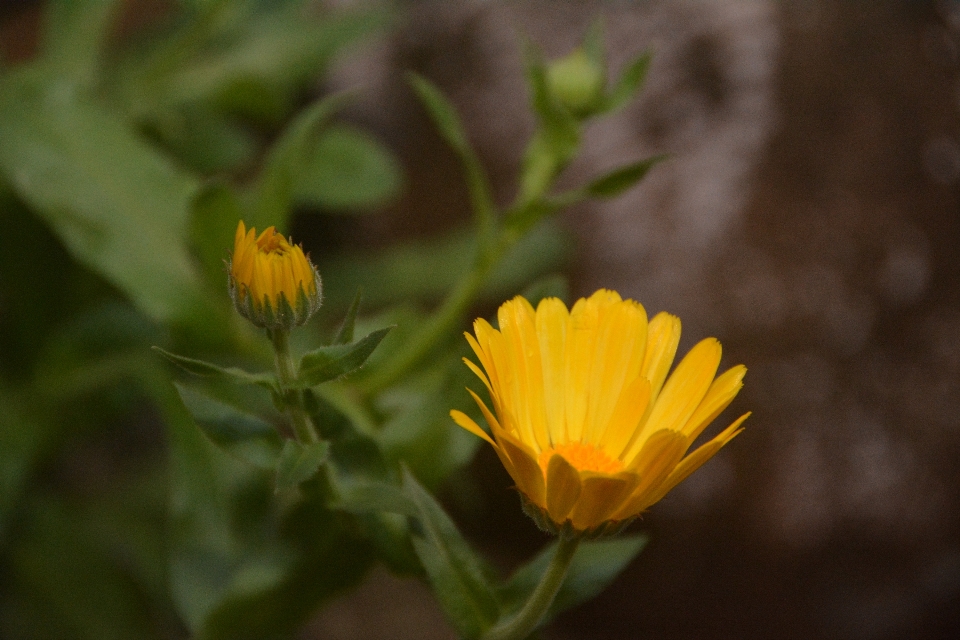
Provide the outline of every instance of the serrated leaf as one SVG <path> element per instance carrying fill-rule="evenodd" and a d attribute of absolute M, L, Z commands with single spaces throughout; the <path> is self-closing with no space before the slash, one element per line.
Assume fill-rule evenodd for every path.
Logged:
<path fill-rule="evenodd" d="M 269 152 L 259 179 L 255 214 L 249 224 L 261 229 L 270 226 L 284 227 L 291 207 L 296 183 L 302 167 L 307 161 L 311 150 L 321 129 L 333 115 L 345 105 L 348 96 L 341 93 L 319 100 L 301 112 L 281 135 Z"/>
<path fill-rule="evenodd" d="M 426 491 L 408 471 L 404 470 L 404 490 L 417 506 L 420 515 L 415 520 L 419 525 L 419 530 L 413 533 L 414 548 L 427 574 L 434 593 L 441 606 L 459 633 L 468 638 L 477 638 L 498 619 L 500 612 L 498 597 L 487 575 L 487 571 L 481 560 L 469 546 L 448 516 L 430 493 Z"/>
<path fill-rule="evenodd" d="M 314 476 L 322 464 L 327 460 L 329 452 L 329 444 L 325 441 L 303 444 L 293 440 L 287 440 L 277 461 L 275 481 L 277 493 L 294 487 L 308 480 Z"/>
<path fill-rule="evenodd" d="M 635 185 L 646 176 L 650 169 L 667 158 L 666 154 L 661 154 L 632 164 L 621 167 L 591 182 L 584 190 L 591 196 L 601 198 L 610 198 L 618 195 Z"/>
<path fill-rule="evenodd" d="M 344 345 L 353 342 L 356 317 L 362 300 L 363 292 L 362 288 L 358 287 L 357 292 L 336 335 L 331 344 L 334 345 Z"/>
<path fill-rule="evenodd" d="M 171 353 L 157 346 L 151 348 L 185 371 L 194 375 L 205 377 L 210 377 L 225 380 L 235 384 L 243 384 L 259 386 L 269 391 L 278 391 L 275 375 L 269 373 L 262 373 L 254 374 L 235 367 L 221 367 L 212 363 Z"/>
<path fill-rule="evenodd" d="M 210 440 L 232 455 L 260 468 L 273 469 L 281 450 L 281 440 L 274 426 L 258 417 L 215 399 L 195 389 L 179 383 L 174 384 L 184 404 L 200 428 Z"/>
<path fill-rule="evenodd" d="M 542 623 L 546 622 L 561 612 L 594 598 L 609 585 L 646 545 L 648 537 L 641 536 L 626 536 L 605 540 L 582 542 L 570 565 L 564 582 Z M 531 561 L 516 571 L 499 592 L 504 603 L 505 615 L 509 615 L 520 609 L 541 579 L 556 551 L 556 542 L 549 545 Z"/>
<path fill-rule="evenodd" d="M 600 111 L 604 114 L 618 110 L 631 100 L 644 83 L 652 58 L 652 53 L 646 52 L 632 61 L 623 72 L 619 80 Z"/>
<path fill-rule="evenodd" d="M 304 355 L 301 359 L 297 383 L 301 388 L 311 387 L 332 380 L 356 370 L 361 367 L 387 334 L 394 327 L 388 327 L 372 332 L 360 340 L 347 345 L 332 345 L 319 348 Z"/>

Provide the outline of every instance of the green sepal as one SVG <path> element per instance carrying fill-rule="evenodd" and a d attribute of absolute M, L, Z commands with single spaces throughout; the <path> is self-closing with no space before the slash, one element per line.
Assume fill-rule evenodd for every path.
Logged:
<path fill-rule="evenodd" d="M 165 358 L 185 371 L 193 375 L 223 380 L 236 384 L 255 385 L 272 392 L 279 392 L 278 384 L 274 374 L 265 372 L 253 374 L 237 367 L 221 367 L 212 363 L 175 354 L 167 351 L 157 346 L 151 348 Z"/>
<path fill-rule="evenodd" d="M 545 623 L 563 611 L 590 600 L 602 591 L 617 577 L 645 546 L 648 540 L 647 536 L 639 535 L 581 543 L 570 565 L 564 582 L 541 624 Z M 505 616 L 509 616 L 521 608 L 541 579 L 556 551 L 556 542 L 549 545 L 532 560 L 517 570 L 500 590 L 499 594 L 504 604 Z"/>
<path fill-rule="evenodd" d="M 415 551 L 426 572 L 435 596 L 458 633 L 467 638 L 477 638 L 498 620 L 501 610 L 499 598 L 490 578 L 490 570 L 468 544 L 443 509 L 426 489 L 422 487 L 409 471 L 404 469 L 403 483 L 404 491 L 417 506 L 420 515 L 411 519 L 412 539 Z"/>
<path fill-rule="evenodd" d="M 274 426 L 261 418 L 212 397 L 192 387 L 178 383 L 174 383 L 183 403 L 200 429 L 211 441 L 230 454 L 259 468 L 273 469 L 281 450 L 281 439 Z"/>
<path fill-rule="evenodd" d="M 576 537 L 586 540 L 591 540 L 616 536 L 628 527 L 637 518 L 633 517 L 620 520 L 613 520 L 604 522 L 597 526 L 589 529 L 581 530 L 574 527 L 571 520 L 567 519 L 562 523 L 554 522 L 545 509 L 527 498 L 523 492 L 519 491 L 523 510 L 526 515 L 531 518 L 540 530 L 550 534 L 568 539 Z"/>
<path fill-rule="evenodd" d="M 643 179 L 652 168 L 667 158 L 667 154 L 661 154 L 621 167 L 593 181 L 585 188 L 585 192 L 591 196 L 601 198 L 611 198 L 618 195 L 632 187 Z"/>
<path fill-rule="evenodd" d="M 616 111 L 626 105 L 643 85 L 652 59 L 652 53 L 648 51 L 633 60 L 622 73 L 618 82 L 608 96 L 599 112 L 605 114 Z"/>
<path fill-rule="evenodd" d="M 300 388 L 308 388 L 335 379 L 359 369 L 369 357 L 387 334 L 394 327 L 390 326 L 373 332 L 358 341 L 344 345 L 331 345 L 318 348 L 304 355 L 301 359 L 299 367 L 299 376 L 295 383 Z"/>
<path fill-rule="evenodd" d="M 287 440 L 276 462 L 275 491 L 278 493 L 294 487 L 314 477 L 320 468 L 327 461 L 329 454 L 329 444 L 325 441 L 303 444 L 294 440 Z"/>

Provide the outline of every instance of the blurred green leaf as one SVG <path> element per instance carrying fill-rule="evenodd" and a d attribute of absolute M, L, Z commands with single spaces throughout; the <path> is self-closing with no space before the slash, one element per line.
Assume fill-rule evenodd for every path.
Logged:
<path fill-rule="evenodd" d="M 349 417 L 347 413 L 324 396 L 330 385 L 325 385 L 314 390 L 310 389 L 304 390 L 304 399 L 307 410 L 320 432 L 320 437 L 330 442 L 330 459 L 328 463 L 332 468 L 335 481 L 341 482 L 372 481 L 382 482 L 388 478 L 389 472 L 378 443 Z"/>
<path fill-rule="evenodd" d="M 358 289 L 355 298 L 348 309 L 344 319 L 334 338 L 331 343 L 333 345 L 345 345 L 353 342 L 356 318 L 362 299 L 362 289 Z"/>
<path fill-rule="evenodd" d="M 667 158 L 666 154 L 661 154 L 632 164 L 623 166 L 591 182 L 585 189 L 590 196 L 601 198 L 613 198 L 640 182 L 652 168 Z"/>
<path fill-rule="evenodd" d="M 218 286 L 226 299 L 226 285 L 225 262 L 233 245 L 234 236 L 238 223 L 245 216 L 240 200 L 231 186 L 220 183 L 211 183 L 204 186 L 193 201 L 190 227 L 192 244 L 201 261 L 208 281 Z"/>
<path fill-rule="evenodd" d="M 159 110 L 145 121 L 144 128 L 189 169 L 204 174 L 231 171 L 243 168 L 253 160 L 257 151 L 257 141 L 253 133 L 211 107 L 204 105 L 185 105 L 177 109 Z"/>
<path fill-rule="evenodd" d="M 409 472 L 405 470 L 403 483 L 406 494 L 417 504 L 419 515 L 416 521 L 419 525 L 419 530 L 414 532 L 413 539 L 414 548 L 427 574 L 435 596 L 446 614 L 459 633 L 468 638 L 477 638 L 498 619 L 500 612 L 498 597 L 488 577 L 488 571 L 481 559 L 464 540 L 457 528 L 431 494 L 425 490 Z"/>
<path fill-rule="evenodd" d="M 647 536 L 626 536 L 605 540 L 582 542 L 571 563 L 565 580 L 543 622 L 547 622 L 561 612 L 594 598 L 612 582 L 646 545 Z M 516 571 L 500 591 L 507 615 L 519 610 L 537 585 L 555 553 L 557 543 L 551 543 L 531 561 Z"/>
<path fill-rule="evenodd" d="M 162 321 L 183 318 L 205 304 L 197 272 L 185 245 L 188 205 L 197 185 L 194 179 L 178 170 L 139 139 L 123 122 L 32 68 L 0 79 L 0 169 L 18 194 L 51 226 L 78 261 L 103 275 L 123 291 L 147 314 Z"/>
<path fill-rule="evenodd" d="M 206 395 L 197 390 L 180 383 L 174 383 L 184 404 L 198 425 L 211 440 L 230 454 L 259 468 L 274 469 L 281 450 L 281 440 L 274 426 L 258 417 Z"/>
<path fill-rule="evenodd" d="M 318 442 L 306 444 L 302 444 L 294 440 L 287 440 L 284 445 L 276 464 L 276 491 L 279 492 L 288 490 L 312 478 L 327 458 L 329 453 L 329 446 L 327 442 Z"/>
<path fill-rule="evenodd" d="M 286 229 L 286 221 L 291 209 L 295 186 L 303 166 L 309 161 L 309 154 L 321 129 L 336 112 L 342 108 L 347 98 L 344 94 L 337 94 L 317 101 L 298 115 L 274 144 L 267 156 L 257 186 L 256 207 L 248 226 L 263 229 L 270 226 Z"/>
<path fill-rule="evenodd" d="M 569 305 L 570 297 L 570 291 L 568 281 L 565 276 L 558 274 L 553 274 L 536 280 L 521 292 L 522 296 L 527 299 L 534 308 L 545 298 L 557 298 Z"/>
<path fill-rule="evenodd" d="M 652 53 L 646 52 L 632 61 L 623 72 L 619 80 L 607 99 L 602 109 L 602 113 L 609 113 L 620 109 L 630 101 L 643 85 L 652 59 Z"/>
<path fill-rule="evenodd" d="M 294 90 L 319 75 L 332 57 L 347 45 L 383 27 L 389 18 L 388 13 L 380 9 L 327 12 L 319 16 L 312 16 L 303 2 L 289 2 L 282 6 L 266 4 L 268 10 L 255 11 L 236 22 L 228 32 L 213 30 L 200 54 L 180 65 L 165 85 L 164 92 L 174 104 L 216 103 L 228 111 L 273 119 L 284 114 L 259 111 L 251 101 L 271 100 L 278 105 L 288 105 Z"/>
<path fill-rule="evenodd" d="M 23 523 L 31 535 L 22 537 L 6 558 L 5 578 L 11 581 L 25 602 L 27 611 L 16 611 L 14 615 L 27 615 L 27 620 L 20 619 L 20 624 L 34 623 L 31 629 L 23 629 L 32 638 L 37 631 L 44 637 L 75 638 L 82 640 L 125 640 L 131 638 L 160 638 L 159 629 L 153 629 L 151 616 L 144 600 L 144 594 L 114 555 L 118 551 L 83 526 L 76 510 L 48 499 L 33 503 Z M 30 618 L 30 606 L 37 607 Z"/>
<path fill-rule="evenodd" d="M 387 334 L 393 327 L 387 327 L 371 333 L 359 340 L 350 344 L 342 345 L 332 345 L 318 348 L 306 354 L 301 358 L 297 383 L 304 387 L 312 387 L 337 378 L 359 369 L 366 361 Z"/>
<path fill-rule="evenodd" d="M 387 203 L 398 195 L 402 182 L 402 177 L 399 165 L 391 153 L 370 135 L 357 128 L 342 124 L 333 124 L 321 133 L 303 165 L 298 170 L 293 198 L 298 202 L 322 207 L 325 212 L 349 212 L 376 207 Z"/>
<path fill-rule="evenodd" d="M 333 507 L 352 513 L 360 514 L 381 512 L 399 514 L 407 516 L 419 516 L 419 510 L 417 505 L 404 491 L 401 487 L 383 482 L 363 481 L 347 481 L 339 484 L 337 488 L 340 499 Z"/>
<path fill-rule="evenodd" d="M 470 231 L 461 231 L 433 240 L 422 240 L 375 252 L 360 252 L 330 257 L 317 266 L 327 282 L 337 282 L 337 288 L 329 287 L 325 291 L 327 307 L 346 309 L 351 299 L 344 294 L 362 287 L 366 306 L 375 308 L 393 303 L 418 301 L 431 302 L 441 299 L 468 270 L 475 251 L 475 241 Z M 547 220 L 516 241 L 493 271 L 480 297 L 481 301 L 501 301 L 504 297 L 516 294 L 529 280 L 562 267 L 573 249 L 572 237 L 555 222 Z"/>
<path fill-rule="evenodd" d="M 18 395 L 0 387 L 0 404 L 3 408 L 0 412 L 0 544 L 5 540 L 7 527 L 14 509 L 29 479 L 37 458 L 44 445 L 48 442 L 53 434 L 52 426 L 32 415 L 22 406 L 22 401 Z"/>
<path fill-rule="evenodd" d="M 47 5 L 46 25 L 43 50 L 44 63 L 52 66 L 61 78 L 65 77 L 81 85 L 91 85 L 97 78 L 101 52 L 116 14 L 118 0 L 51 0 Z"/>
<path fill-rule="evenodd" d="M 411 85 L 442 136 L 458 155 L 463 165 L 471 198 L 471 204 L 481 240 L 493 228 L 495 211 L 492 194 L 486 174 L 477 156 L 471 146 L 457 112 L 440 90 L 428 80 L 418 75 L 410 73 L 409 77 Z"/>
<path fill-rule="evenodd" d="M 279 392 L 275 375 L 271 373 L 250 373 L 240 368 L 230 367 L 225 368 L 205 361 L 189 358 L 168 352 L 154 345 L 152 349 L 174 364 L 187 372 L 197 376 L 216 378 L 235 384 L 248 385 L 255 385 L 272 392 Z"/>

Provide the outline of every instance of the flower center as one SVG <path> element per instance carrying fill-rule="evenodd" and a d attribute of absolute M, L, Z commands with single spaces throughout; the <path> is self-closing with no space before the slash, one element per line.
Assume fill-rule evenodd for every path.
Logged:
<path fill-rule="evenodd" d="M 560 454 L 568 462 L 579 471 L 588 471 L 609 474 L 614 474 L 622 471 L 624 466 L 621 461 L 608 455 L 605 451 L 587 443 L 575 442 L 569 442 L 544 450 L 539 457 L 540 466 L 546 470 L 550 459 L 554 453 Z"/>
<path fill-rule="evenodd" d="M 270 227 L 265 231 L 257 241 L 258 248 L 261 252 L 269 254 L 277 254 L 281 256 L 285 255 L 290 248 L 289 244 L 286 240 L 283 235 L 276 233 L 274 227 Z"/>

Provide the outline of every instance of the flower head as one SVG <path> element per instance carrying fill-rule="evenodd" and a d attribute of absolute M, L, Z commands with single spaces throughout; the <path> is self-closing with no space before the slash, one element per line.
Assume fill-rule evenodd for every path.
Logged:
<path fill-rule="evenodd" d="M 299 245 L 294 245 L 271 226 L 257 236 L 255 227 L 247 231 L 244 222 L 240 220 L 235 237 L 235 246 L 230 265 L 230 293 L 237 310 L 257 326 L 272 329 L 282 328 L 287 329 L 304 324 L 319 307 L 321 300 L 321 279 L 316 269 Z"/>
<path fill-rule="evenodd" d="M 722 349 L 715 338 L 707 338 L 693 347 L 668 378 L 680 336 L 680 320 L 662 312 L 649 321 L 642 305 L 623 299 L 615 292 L 601 289 L 587 299 L 580 299 L 569 312 L 560 299 L 542 299 L 536 310 L 521 296 L 504 303 L 498 311 L 499 331 L 481 318 L 474 321 L 475 336 L 465 334 L 483 368 L 463 359 L 489 390 L 494 412 L 470 390 L 491 429 L 492 438 L 464 413 L 452 410 L 451 415 L 460 426 L 491 443 L 524 498 L 525 510 L 543 527 L 553 531 L 597 534 L 617 530 L 656 502 L 738 434 L 748 414 L 742 416 L 713 439 L 686 455 L 692 443 L 740 391 L 746 368 L 739 364 L 716 377 Z"/>

